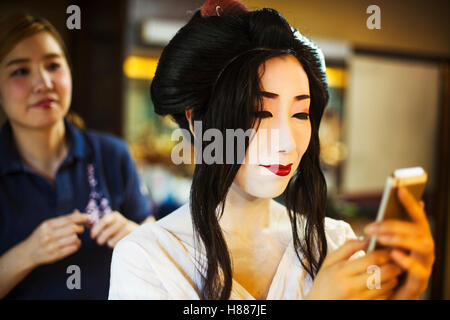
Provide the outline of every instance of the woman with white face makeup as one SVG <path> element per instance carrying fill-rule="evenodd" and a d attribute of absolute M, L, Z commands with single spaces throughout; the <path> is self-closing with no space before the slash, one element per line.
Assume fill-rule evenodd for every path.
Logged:
<path fill-rule="evenodd" d="M 109 269 L 113 247 L 119 240 L 132 231 L 151 213 L 149 199 L 142 193 L 135 167 L 124 142 L 112 136 L 75 128 L 66 118 L 71 103 L 72 89 L 72 79 L 64 43 L 56 30 L 47 20 L 26 15 L 14 15 L 0 21 L 0 104 L 8 119 L 0 131 L 0 298 L 13 299 L 106 299 L 109 287 Z M 67 281 L 73 270 L 78 270 L 79 278 L 70 287 Z M 69 269 L 72 265 L 79 269 Z"/>
<path fill-rule="evenodd" d="M 143 226 L 119 242 L 114 251 L 111 272 L 110 299 L 361 299 L 416 298 L 424 289 L 431 270 L 432 258 L 429 242 L 417 248 L 422 256 L 409 264 L 396 255 L 400 250 L 377 250 L 365 255 L 367 240 L 357 240 L 351 228 L 346 222 L 325 218 L 326 198 L 326 185 L 320 166 L 318 128 L 328 97 L 323 58 L 319 49 L 290 26 L 279 13 L 271 9 L 249 11 L 241 2 L 231 1 L 208 1 L 175 36 L 163 50 L 151 88 L 151 97 L 158 115 L 171 115 L 182 129 L 190 129 L 191 138 L 197 139 L 210 129 L 220 130 L 224 139 L 223 154 L 230 152 L 229 145 L 235 145 L 226 130 L 255 130 L 246 142 L 244 160 L 234 148 L 234 164 L 196 162 L 189 203 L 152 225 Z M 380 289 L 372 290 L 367 286 L 367 268 L 372 265 L 380 266 Z M 405 200 L 415 212 L 424 216 L 423 208 L 413 200 Z M 202 152 L 211 141 L 195 141 L 196 152 Z M 392 247 L 411 248 L 411 242 L 404 239 Z M 423 237 L 432 243 L 427 226 L 422 224 Z M 399 285 L 397 277 L 405 271 L 408 281 Z M 194 130 L 196 121 L 201 121 L 203 131 L 199 134 Z M 272 200 L 283 194 L 285 206 Z M 412 236 L 414 229 L 401 228 Z"/>

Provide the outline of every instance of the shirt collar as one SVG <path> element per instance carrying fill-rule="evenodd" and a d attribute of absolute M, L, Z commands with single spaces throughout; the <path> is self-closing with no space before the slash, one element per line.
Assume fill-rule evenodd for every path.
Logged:
<path fill-rule="evenodd" d="M 9 121 L 6 121 L 0 132 L 0 175 L 6 175 L 4 174 L 25 170 L 25 166 L 16 149 L 13 142 L 13 137 L 11 125 Z M 66 163 L 74 160 L 75 158 L 80 159 L 88 158 L 91 154 L 92 150 L 87 142 L 85 137 L 81 131 L 75 127 L 66 119 L 64 119 L 66 129 L 66 133 L 70 142 L 70 149 L 67 157 L 64 162 Z"/>
<path fill-rule="evenodd" d="M 69 152 L 66 161 L 73 159 L 73 158 L 84 159 L 88 158 L 92 153 L 92 149 L 89 145 L 83 132 L 70 123 L 67 119 L 64 119 L 66 129 L 66 133 L 68 137 L 71 144 Z"/>

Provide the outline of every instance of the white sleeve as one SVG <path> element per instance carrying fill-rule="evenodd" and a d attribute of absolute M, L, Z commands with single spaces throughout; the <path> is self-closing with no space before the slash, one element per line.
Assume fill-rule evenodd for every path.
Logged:
<path fill-rule="evenodd" d="M 336 220 L 326 217 L 325 220 L 325 227 L 327 240 L 329 249 L 328 252 L 331 252 L 337 249 L 349 240 L 353 239 L 357 239 L 355 234 L 349 223 L 342 220 Z M 350 259 L 354 259 L 365 255 L 365 253 L 362 249 L 351 256 Z"/>
<path fill-rule="evenodd" d="M 170 299 L 169 295 L 151 267 L 151 262 L 148 253 L 137 243 L 131 240 L 125 238 L 118 242 L 113 252 L 111 267 L 111 273 L 109 295 L 109 300 L 161 300 Z"/>

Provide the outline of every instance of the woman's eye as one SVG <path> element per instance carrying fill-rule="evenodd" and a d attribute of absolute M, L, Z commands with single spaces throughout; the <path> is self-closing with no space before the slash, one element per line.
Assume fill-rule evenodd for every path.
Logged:
<path fill-rule="evenodd" d="M 258 118 L 267 118 L 272 117 L 272 113 L 268 111 L 257 111 L 259 112 L 255 112 L 255 116 Z"/>
<path fill-rule="evenodd" d="M 309 113 L 304 113 L 304 112 L 302 113 L 297 113 L 293 115 L 293 117 L 304 120 L 308 120 L 309 118 Z"/>
<path fill-rule="evenodd" d="M 54 71 L 58 69 L 59 69 L 60 65 L 57 63 L 51 63 L 48 67 L 48 68 L 50 71 Z"/>
<path fill-rule="evenodd" d="M 20 68 L 11 73 L 11 76 L 20 76 L 27 75 L 29 73 L 28 69 L 24 68 Z"/>

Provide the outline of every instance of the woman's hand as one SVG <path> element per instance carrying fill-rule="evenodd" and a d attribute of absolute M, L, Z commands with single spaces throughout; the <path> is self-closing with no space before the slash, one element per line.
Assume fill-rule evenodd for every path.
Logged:
<path fill-rule="evenodd" d="M 406 188 L 399 188 L 398 193 L 398 197 L 404 208 L 409 214 L 411 218 L 411 222 L 396 220 L 386 220 L 381 222 L 368 225 L 365 230 L 367 234 L 376 235 L 379 243 L 385 247 L 393 248 L 391 255 L 392 260 L 402 268 L 406 273 L 405 281 L 398 287 L 390 299 L 418 299 L 420 294 L 426 289 L 434 261 L 434 243 L 424 209 L 424 205 L 423 201 L 417 202 Z"/>
<path fill-rule="evenodd" d="M 363 240 L 350 240 L 335 251 L 327 255 L 315 279 L 306 299 L 331 299 L 335 300 L 350 299 L 387 299 L 392 293 L 398 282 L 397 277 L 403 270 L 390 260 L 390 253 L 386 250 L 380 250 L 374 251 L 362 257 L 352 260 L 348 259 L 357 252 L 366 248 L 368 243 L 368 239 Z M 380 273 L 380 285 L 379 289 L 371 289 L 368 282 L 370 275 L 367 271 L 369 267 L 374 265 L 378 266 Z"/>
<path fill-rule="evenodd" d="M 140 225 L 130 220 L 126 219 L 123 215 L 116 211 L 113 211 L 107 214 L 106 214 L 98 221 L 93 224 L 91 231 L 91 236 L 94 240 L 96 237 L 98 245 L 102 245 L 106 243 L 109 247 L 114 248 L 118 241 L 136 229 Z"/>
<path fill-rule="evenodd" d="M 40 265 L 55 262 L 77 251 L 81 247 L 81 242 L 77 234 L 84 232 L 84 224 L 89 221 L 89 215 L 80 213 L 76 210 L 71 214 L 46 220 L 40 224 L 24 242 L 26 246 L 29 258 L 32 260 L 32 264 L 35 268 Z"/>

